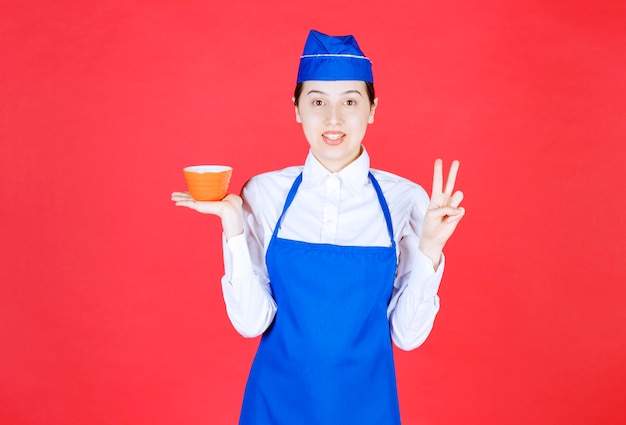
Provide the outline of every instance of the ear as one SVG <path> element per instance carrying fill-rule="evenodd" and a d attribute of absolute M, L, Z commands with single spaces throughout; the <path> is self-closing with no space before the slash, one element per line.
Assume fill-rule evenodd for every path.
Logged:
<path fill-rule="evenodd" d="M 292 102 L 294 103 L 294 107 L 295 111 L 296 121 L 297 123 L 301 123 L 302 122 L 300 117 L 298 105 L 297 106 L 295 97 L 292 97 Z"/>
<path fill-rule="evenodd" d="M 375 112 L 378 102 L 378 98 L 375 98 L 371 106 L 370 110 L 370 114 L 368 120 L 368 124 L 372 124 L 374 122 L 374 118 Z"/>

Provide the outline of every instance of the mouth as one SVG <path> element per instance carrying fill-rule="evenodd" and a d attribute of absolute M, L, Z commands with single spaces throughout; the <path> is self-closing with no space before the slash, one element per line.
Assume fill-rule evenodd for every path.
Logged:
<path fill-rule="evenodd" d="M 339 131 L 327 131 L 322 134 L 322 137 L 325 142 L 326 143 L 332 145 L 337 145 L 341 143 L 345 137 L 346 135 L 343 133 Z"/>

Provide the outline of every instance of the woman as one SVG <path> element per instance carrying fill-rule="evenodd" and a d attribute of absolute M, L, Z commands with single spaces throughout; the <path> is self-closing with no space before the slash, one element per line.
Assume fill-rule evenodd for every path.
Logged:
<path fill-rule="evenodd" d="M 222 285 L 228 316 L 241 335 L 252 337 L 263 334 L 246 386 L 240 424 L 377 424 L 400 424 L 400 420 L 391 341 L 406 351 L 418 347 L 428 335 L 439 307 L 437 291 L 444 267 L 442 249 L 463 216 L 462 193 L 453 189 L 459 164 L 453 161 L 444 190 L 441 160 L 435 161 L 432 197 L 419 186 L 394 174 L 369 169 L 369 157 L 362 143 L 368 125 L 373 123 L 378 100 L 374 94 L 371 62 L 363 54 L 353 36 L 333 37 L 311 30 L 301 58 L 294 98 L 296 121 L 301 124 L 310 149 L 304 165 L 254 176 L 245 186 L 241 197 L 230 193 L 220 202 L 196 202 L 185 191 L 171 195 L 176 204 L 221 217 L 224 233 L 225 274 Z"/>

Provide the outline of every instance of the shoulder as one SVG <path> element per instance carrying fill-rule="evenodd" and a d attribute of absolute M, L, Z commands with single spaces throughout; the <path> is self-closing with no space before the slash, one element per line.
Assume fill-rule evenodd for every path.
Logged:
<path fill-rule="evenodd" d="M 303 166 L 294 166 L 279 170 L 267 172 L 254 176 L 245 184 L 242 190 L 242 196 L 244 203 L 248 204 L 251 210 L 256 211 L 263 209 L 276 209 L 281 207 L 294 181 L 302 171 Z"/>
<path fill-rule="evenodd" d="M 285 188 L 289 189 L 297 177 L 302 172 L 303 166 L 293 166 L 278 170 L 272 171 L 259 174 L 253 177 L 245 183 L 243 190 L 244 194 L 258 191 L 272 192 L 277 190 L 282 192 Z"/>
<path fill-rule="evenodd" d="M 380 185 L 386 201 L 388 205 L 394 225 L 394 233 L 398 241 L 406 235 L 418 232 L 430 202 L 429 194 L 418 184 L 406 178 L 385 171 L 375 170 L 370 170 Z"/>
<path fill-rule="evenodd" d="M 422 186 L 408 179 L 386 171 L 371 169 L 372 174 L 378 182 L 388 202 L 393 203 L 399 202 L 403 203 L 407 202 L 412 204 L 423 205 L 427 206 L 429 202 L 429 196 Z"/>

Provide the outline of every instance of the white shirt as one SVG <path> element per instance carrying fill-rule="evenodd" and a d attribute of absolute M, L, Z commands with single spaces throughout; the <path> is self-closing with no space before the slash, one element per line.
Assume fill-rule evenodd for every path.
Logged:
<path fill-rule="evenodd" d="M 304 165 L 266 173 L 254 177 L 243 187 L 244 233 L 224 242 L 225 275 L 222 279 L 222 288 L 228 315 L 234 327 L 245 337 L 254 337 L 263 333 L 272 322 L 277 308 L 273 297 L 265 261 L 265 254 L 288 193 L 296 177 L 302 172 L 303 180 L 291 205 L 284 216 L 279 232 L 279 237 L 313 243 L 366 246 L 391 246 L 384 216 L 374 188 L 368 177 L 369 170 L 379 182 L 390 210 L 397 250 L 398 264 L 392 296 L 388 308 L 388 316 L 392 339 L 399 348 L 410 350 L 420 346 L 431 331 L 439 306 L 438 289 L 444 269 L 444 257 L 435 273 L 432 261 L 418 249 L 422 221 L 429 202 L 428 194 L 415 183 L 387 172 L 371 169 L 369 156 L 364 148 L 359 158 L 337 173 L 328 172 L 310 152 Z"/>

